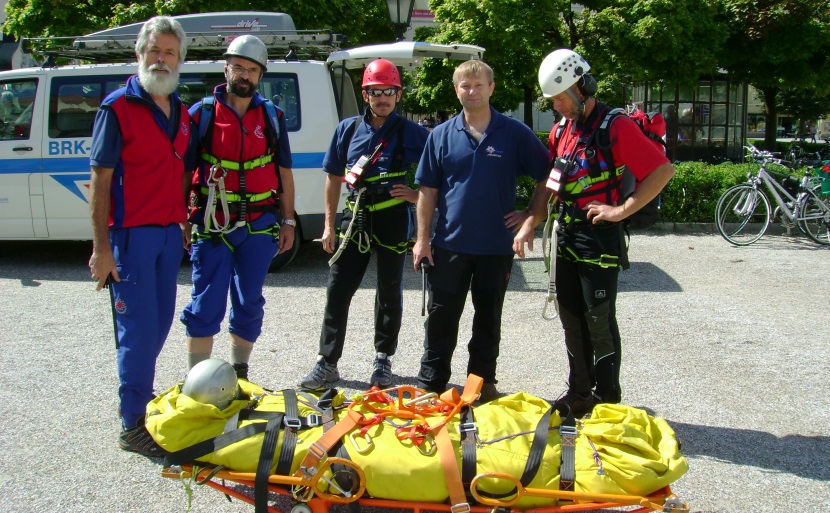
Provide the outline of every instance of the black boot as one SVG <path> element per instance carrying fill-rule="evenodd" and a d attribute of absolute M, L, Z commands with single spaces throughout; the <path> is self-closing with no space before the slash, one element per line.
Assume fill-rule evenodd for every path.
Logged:
<path fill-rule="evenodd" d="M 248 373 L 249 367 L 248 363 L 234 363 L 233 368 L 235 369 L 236 373 L 238 379 L 243 379 L 248 380 Z"/>

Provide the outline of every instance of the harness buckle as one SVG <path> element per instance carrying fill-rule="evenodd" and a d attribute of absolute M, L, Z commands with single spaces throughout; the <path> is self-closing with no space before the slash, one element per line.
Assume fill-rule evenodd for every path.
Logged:
<path fill-rule="evenodd" d="M 477 427 L 475 422 L 469 422 L 467 423 L 460 423 L 458 426 L 458 431 L 460 434 L 469 433 L 477 433 Z"/>
<path fill-rule="evenodd" d="M 302 423 L 300 419 L 296 417 L 284 417 L 283 422 L 284 426 L 294 430 L 298 430 L 302 427 Z"/>
<path fill-rule="evenodd" d="M 314 427 L 322 425 L 322 416 L 316 413 L 312 413 L 306 416 L 306 423 L 308 427 Z"/>
<path fill-rule="evenodd" d="M 586 190 L 590 189 L 593 185 L 594 184 L 589 181 L 587 176 L 582 176 L 577 179 L 577 181 L 580 185 L 581 186 L 583 191 Z"/>

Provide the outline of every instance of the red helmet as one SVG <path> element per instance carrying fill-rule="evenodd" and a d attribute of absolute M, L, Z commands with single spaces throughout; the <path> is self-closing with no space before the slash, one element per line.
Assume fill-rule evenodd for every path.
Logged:
<path fill-rule="evenodd" d="M 401 88 L 401 81 L 399 72 L 396 66 L 391 62 L 385 59 L 376 59 L 369 64 L 365 69 L 363 76 L 362 88 L 369 86 L 382 85 L 393 86 Z"/>

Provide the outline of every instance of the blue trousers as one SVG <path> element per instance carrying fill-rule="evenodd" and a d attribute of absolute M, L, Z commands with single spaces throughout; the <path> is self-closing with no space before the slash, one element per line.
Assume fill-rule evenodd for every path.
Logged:
<path fill-rule="evenodd" d="M 245 227 L 238 228 L 224 236 L 224 240 L 206 238 L 193 243 L 191 256 L 193 288 L 191 294 L 192 299 L 182 312 L 180 319 L 186 326 L 187 337 L 210 337 L 218 334 L 226 312 L 228 298 L 230 294 L 229 332 L 247 341 L 255 342 L 261 333 L 265 301 L 262 292 L 263 286 L 270 264 L 278 249 L 278 240 L 269 230 L 276 222 L 275 214 L 265 213 Z"/>
<path fill-rule="evenodd" d="M 119 391 L 123 428 L 131 428 L 145 414 L 147 403 L 152 400 L 156 361 L 167 337 L 174 318 L 178 272 L 183 258 L 183 251 L 181 230 L 177 223 L 166 227 L 147 226 L 110 230 L 109 237 L 121 282 L 112 282 L 110 287 L 116 332 L 118 372 L 120 383 Z"/>

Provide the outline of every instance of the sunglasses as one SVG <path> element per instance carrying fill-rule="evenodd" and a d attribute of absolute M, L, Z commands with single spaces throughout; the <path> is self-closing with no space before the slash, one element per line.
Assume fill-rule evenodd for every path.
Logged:
<path fill-rule="evenodd" d="M 377 97 L 384 96 L 391 97 L 396 95 L 398 89 L 394 87 L 390 88 L 384 89 L 365 89 L 364 91 L 370 96 Z"/>

